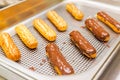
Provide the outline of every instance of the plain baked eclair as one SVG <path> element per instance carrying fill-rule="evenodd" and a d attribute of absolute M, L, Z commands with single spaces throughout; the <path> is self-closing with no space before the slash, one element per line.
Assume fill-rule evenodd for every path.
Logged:
<path fill-rule="evenodd" d="M 15 44 L 11 37 L 8 33 L 4 32 L 0 34 L 0 45 L 4 52 L 7 58 L 12 59 L 10 60 L 16 61 L 20 60 L 21 56 L 20 52 L 18 48 Z"/>

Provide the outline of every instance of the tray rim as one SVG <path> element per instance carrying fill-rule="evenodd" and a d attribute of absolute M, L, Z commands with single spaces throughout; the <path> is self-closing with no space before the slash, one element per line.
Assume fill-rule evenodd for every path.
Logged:
<path fill-rule="evenodd" d="M 98 71 L 99 68 L 100 70 L 99 65 L 100 67 L 101 63 L 105 63 L 103 62 L 107 59 L 107 55 L 105 58 L 105 59 L 102 60 L 98 65 L 91 69 L 86 72 L 90 72 L 88 73 L 85 72 L 78 74 L 66 76 L 61 76 L 63 77 L 59 76 L 48 76 L 40 74 L 37 74 L 27 69 L 12 61 L 4 57 L 1 57 L 0 55 L 0 62 L 1 62 L 0 64 L 4 66 L 7 66 L 8 69 L 14 72 L 19 75 L 18 73 L 22 73 L 20 75 L 26 78 L 28 78 L 25 76 L 29 76 L 29 78 L 31 78 L 33 80 L 39 79 L 46 80 L 46 79 L 53 80 L 57 80 L 55 79 L 59 80 L 63 79 L 68 80 L 73 80 L 73 79 L 75 80 L 86 79 L 86 76 L 88 80 L 93 78 Z M 86 1 L 80 0 L 66 0 L 68 1 L 64 1 L 60 3 L 55 6 L 53 6 L 53 7 L 46 10 L 41 13 L 39 13 L 39 14 L 24 21 L 20 23 L 21 25 L 21 23 L 24 24 L 27 22 L 28 22 L 28 20 L 34 19 L 36 17 L 43 14 L 49 10 L 53 9 L 58 6 L 64 3 L 66 3 L 70 1 L 78 1 L 86 3 L 96 4 L 101 5 L 108 8 L 113 9 L 117 11 L 120 11 L 120 9 L 116 7 L 112 7 L 111 5 L 106 5 L 101 3 L 89 1 L 87 0 Z M 15 26 L 19 24 L 17 24 L 16 25 L 8 29 L 3 31 L 3 32 L 7 32 L 11 31 L 12 32 L 9 34 L 12 34 L 10 35 L 15 34 L 15 32 L 11 30 L 14 30 Z M 109 51 L 107 53 L 111 54 L 113 53 L 109 53 L 113 51 L 113 49 L 116 47 L 120 40 L 120 37 L 116 39 L 119 39 L 115 42 L 114 47 L 114 48 Z M 13 66 L 15 65 L 18 67 Z M 90 75 L 85 75 L 88 74 Z"/>

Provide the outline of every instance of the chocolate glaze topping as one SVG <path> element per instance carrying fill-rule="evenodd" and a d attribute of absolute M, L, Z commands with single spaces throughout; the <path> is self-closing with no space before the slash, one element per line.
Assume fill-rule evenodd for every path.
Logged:
<path fill-rule="evenodd" d="M 98 39 L 102 41 L 103 41 L 107 38 L 105 37 L 109 37 L 110 36 L 108 32 L 104 30 L 102 26 L 98 24 L 99 23 L 95 20 L 91 18 L 90 18 L 86 20 L 85 23 L 88 29 L 92 29 L 92 31 L 91 31 L 96 37 Z"/>
<path fill-rule="evenodd" d="M 116 21 L 116 20 L 111 17 L 106 13 L 102 11 L 101 11 L 96 14 L 104 18 L 105 20 L 109 22 L 115 26 L 119 29 L 120 29 L 120 23 Z"/>
<path fill-rule="evenodd" d="M 96 51 L 94 47 L 81 35 L 78 31 L 73 31 L 70 33 L 70 37 L 74 44 L 75 43 L 76 44 L 79 49 L 80 49 L 82 53 L 85 53 L 89 55 L 97 53 L 96 52 Z"/>
<path fill-rule="evenodd" d="M 46 47 L 46 51 L 48 54 L 50 61 L 52 65 L 58 67 L 58 68 L 62 74 L 62 75 L 73 74 L 74 72 L 73 68 L 72 67 L 66 60 L 60 51 L 57 45 L 53 43 L 49 43 Z"/>

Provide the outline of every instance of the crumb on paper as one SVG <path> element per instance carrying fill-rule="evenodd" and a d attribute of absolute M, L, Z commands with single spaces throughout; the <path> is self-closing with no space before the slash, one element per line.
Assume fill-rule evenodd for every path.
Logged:
<path fill-rule="evenodd" d="M 42 62 L 45 63 L 46 61 L 46 59 L 42 59 Z"/>
<path fill-rule="evenodd" d="M 66 42 L 63 42 L 63 44 L 66 44 Z"/>
<path fill-rule="evenodd" d="M 62 51 L 64 47 L 63 46 L 60 50 Z"/>
<path fill-rule="evenodd" d="M 31 69 L 29 70 L 35 71 L 35 68 L 33 66 L 28 68 Z"/>
<path fill-rule="evenodd" d="M 113 37 L 116 38 L 120 37 L 119 36 L 119 34 L 117 34 Z"/>
<path fill-rule="evenodd" d="M 107 43 L 103 43 L 106 47 L 110 48 L 110 45 Z"/>
<path fill-rule="evenodd" d="M 41 66 L 44 64 L 40 63 L 40 67 Z"/>
<path fill-rule="evenodd" d="M 107 47 L 110 48 L 110 45 L 106 44 Z"/>
<path fill-rule="evenodd" d="M 72 41 L 71 43 L 70 41 L 70 45 L 73 45 Z"/>
<path fill-rule="evenodd" d="M 81 26 L 82 29 L 83 27 L 83 29 L 87 27 L 83 26 Z"/>
<path fill-rule="evenodd" d="M 46 59 L 42 59 L 40 63 L 40 67 L 41 66 L 48 61 Z"/>

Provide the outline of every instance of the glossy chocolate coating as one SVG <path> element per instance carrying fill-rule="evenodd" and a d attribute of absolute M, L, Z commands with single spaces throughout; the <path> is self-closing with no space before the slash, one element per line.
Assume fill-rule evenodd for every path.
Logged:
<path fill-rule="evenodd" d="M 115 26 L 119 29 L 120 29 L 120 23 L 116 21 L 116 20 L 111 17 L 106 13 L 102 11 L 98 12 L 97 15 L 101 16 L 103 18 L 107 21 L 114 25 Z"/>
<path fill-rule="evenodd" d="M 91 18 L 90 18 L 86 20 L 85 23 L 88 29 L 95 35 L 95 37 L 101 41 L 103 41 L 108 37 L 110 36 L 108 32 L 104 30 L 102 26 L 98 24 L 99 23 L 95 20 Z M 90 30 L 90 29 L 91 29 L 92 30 Z"/>
<path fill-rule="evenodd" d="M 73 44 L 74 42 L 76 46 L 80 49 L 83 54 L 85 53 L 89 55 L 95 54 L 96 52 L 95 48 L 82 36 L 80 32 L 76 31 L 72 31 L 70 34 L 70 37 L 73 42 Z"/>
<path fill-rule="evenodd" d="M 74 72 L 73 68 L 72 67 L 66 60 L 60 51 L 57 45 L 53 43 L 49 43 L 46 47 L 46 51 L 49 57 L 49 59 L 51 63 L 54 67 L 56 66 L 60 71 L 62 75 L 64 75 L 73 74 Z"/>

